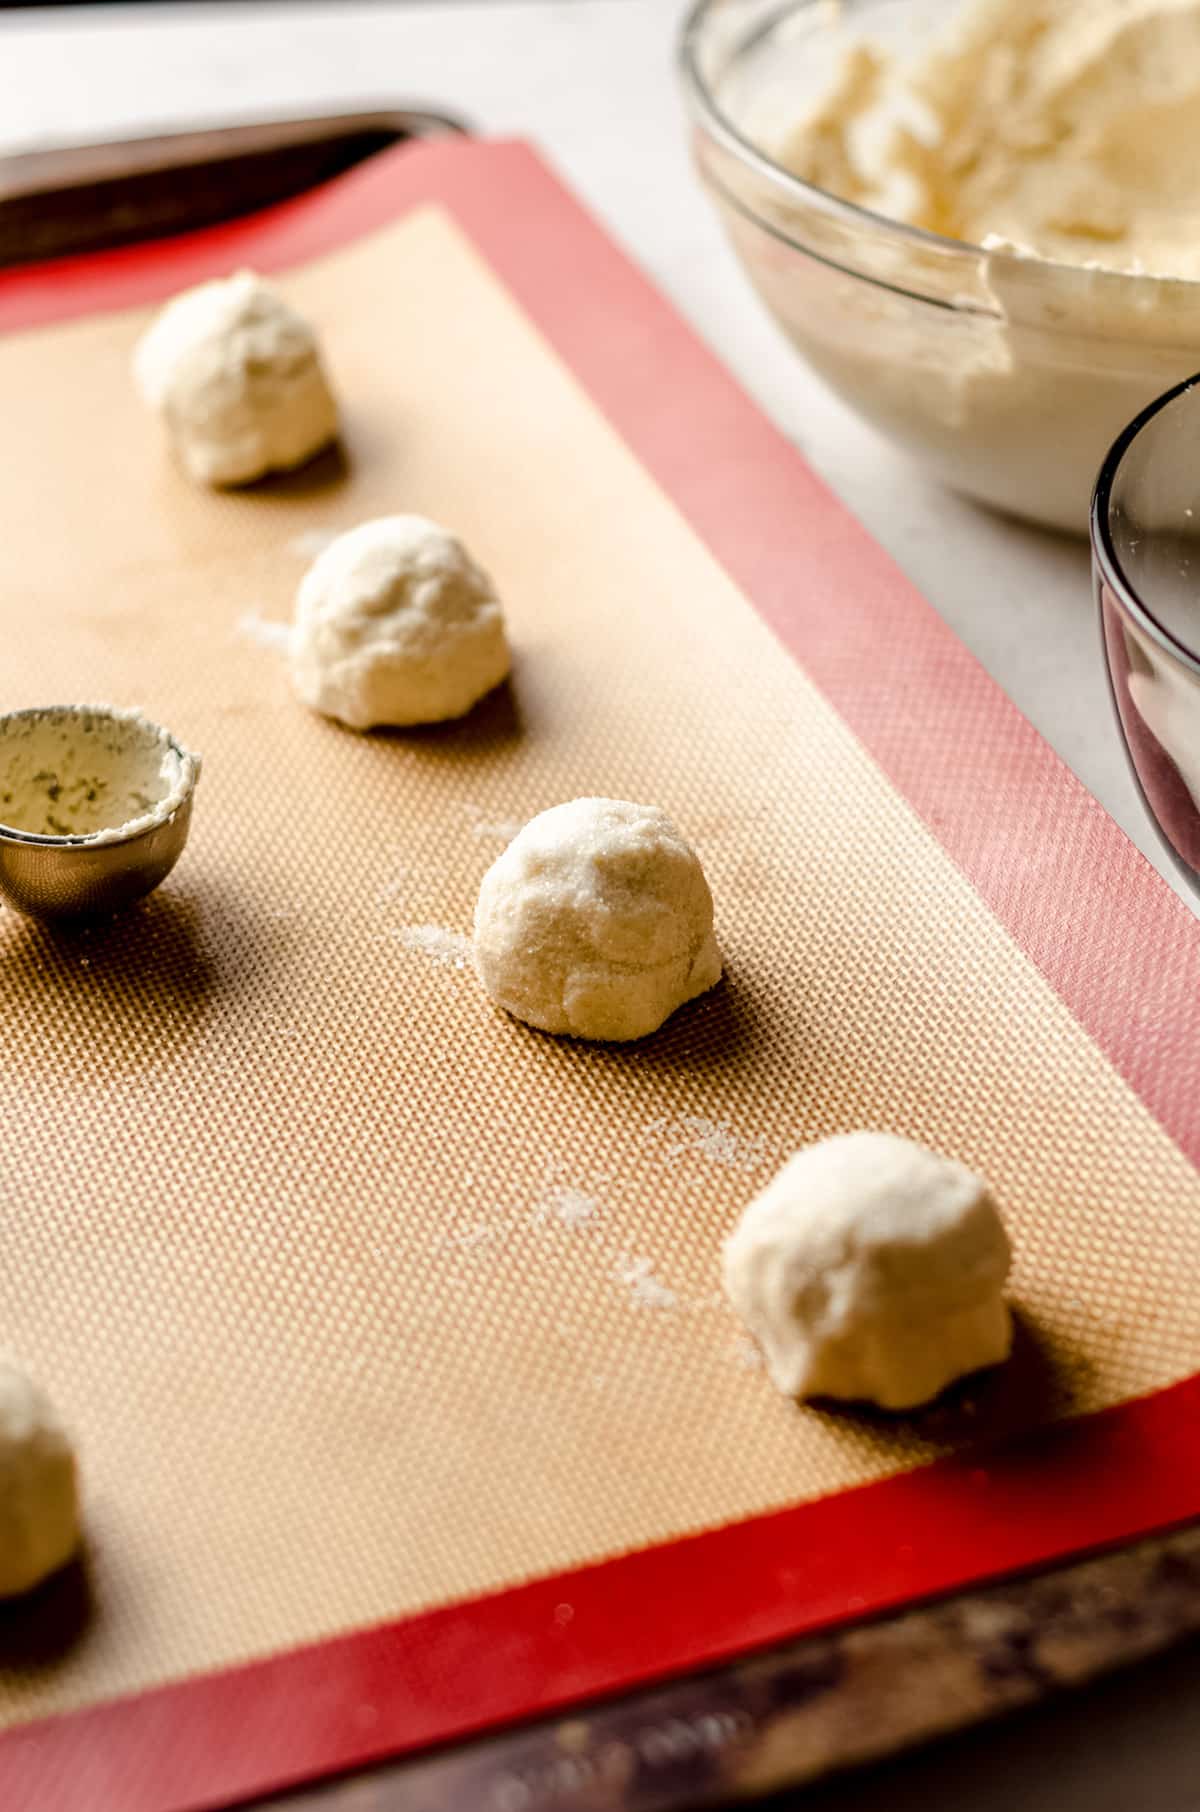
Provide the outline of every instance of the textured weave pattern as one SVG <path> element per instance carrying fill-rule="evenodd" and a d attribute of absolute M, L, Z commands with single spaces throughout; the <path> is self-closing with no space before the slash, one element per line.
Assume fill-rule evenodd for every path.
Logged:
<path fill-rule="evenodd" d="M 112 928 L 52 936 L 0 913 L 0 1103 L 7 1139 L 0 1249 L 0 1329 L 52 1389 L 82 1443 L 95 1608 L 86 1637 L 56 1668 L 0 1669 L 0 1717 L 11 1723 L 895 1472 L 959 1440 L 1110 1402 L 1200 1367 L 1200 1187 L 1197 1178 L 440 214 L 427 212 L 295 276 L 288 287 L 323 329 L 347 408 L 348 458 L 247 495 L 209 497 L 178 478 L 129 390 L 127 354 L 144 317 L 112 317 L 0 344 L 7 515 L 0 547 L 0 706 L 89 697 L 143 705 L 205 756 L 191 847 L 163 893 Z M 798 1410 L 773 1394 L 716 1292 L 718 1243 L 752 1193 L 800 1141 L 860 1124 L 896 1128 L 964 1158 L 991 1177 L 1017 1241 L 1016 1296 L 1026 1330 L 1019 1360 L 963 1401 L 903 1422 Z M 479 992 L 461 946 L 481 874 L 518 822 L 581 791 L 662 803 L 697 843 L 712 883 L 729 979 L 640 1047 L 609 1050 L 550 1040 L 496 1014 Z M 495 572 L 519 658 L 514 685 L 458 727 L 363 739 L 318 720 L 292 702 L 272 637 L 319 534 L 398 507 L 443 517 Z"/>

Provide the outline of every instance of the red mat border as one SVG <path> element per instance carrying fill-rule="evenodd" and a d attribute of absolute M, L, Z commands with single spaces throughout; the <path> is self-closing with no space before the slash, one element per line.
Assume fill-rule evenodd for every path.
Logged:
<path fill-rule="evenodd" d="M 151 301 L 240 260 L 275 270 L 319 256 L 427 200 L 446 206 L 621 434 L 1108 1056 L 1189 1156 L 1200 1159 L 1200 926 L 866 533 L 842 508 L 727 374 L 524 145 L 447 141 L 388 154 L 323 190 L 253 219 L 181 239 L 0 275 L 0 332 Z M 0 1803 L 52 1812 L 178 1812 L 216 1805 L 662 1676 L 999 1574 L 1120 1541 L 1200 1515 L 1200 1442 L 1185 1437 L 1200 1421 L 1200 1379 L 1017 1442 L 997 1454 L 955 1457 L 886 1481 L 477 1599 L 0 1734 Z M 917 751 L 903 718 L 917 708 L 927 730 Z"/>

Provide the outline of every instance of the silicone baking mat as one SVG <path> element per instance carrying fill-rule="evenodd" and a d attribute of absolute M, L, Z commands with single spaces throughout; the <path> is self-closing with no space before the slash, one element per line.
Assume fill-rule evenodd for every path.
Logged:
<path fill-rule="evenodd" d="M 8 1138 L 0 1259 L 0 1323 L 78 1431 L 86 1480 L 87 1604 L 57 1653 L 2 1651 L 0 1804 L 143 1810 L 214 1805 L 1179 1521 L 1200 1511 L 1200 1350 L 1196 924 L 929 610 L 526 148 L 453 143 L 393 153 L 312 197 L 231 229 L 0 279 L 5 525 L 0 551 L 1 707 L 80 696 L 141 704 L 205 756 L 191 848 L 163 893 L 111 927 L 55 935 L 0 917 L 1 1100 Z M 717 1291 L 719 1241 L 774 1167 L 802 1141 L 859 1124 L 891 1127 L 958 1155 L 990 1177 L 1015 1237 L 1016 1361 L 926 1414 L 900 1420 L 798 1409 L 772 1392 Z M 608 1049 L 548 1039 L 494 1012 L 472 976 L 465 939 L 480 875 L 521 821 L 555 801 L 589 791 L 660 802 L 696 842 L 712 882 L 728 978 L 641 1046 Z M 514 681 L 458 726 L 359 738 L 310 715 L 290 698 L 279 643 L 299 575 L 325 536 L 393 509 L 421 510 L 455 526 L 498 579 L 517 651 Z M 346 411 L 345 452 L 250 492 L 211 496 L 184 483 L 131 393 L 128 354 L 156 299 L 246 260 L 275 271 L 321 330 Z"/>

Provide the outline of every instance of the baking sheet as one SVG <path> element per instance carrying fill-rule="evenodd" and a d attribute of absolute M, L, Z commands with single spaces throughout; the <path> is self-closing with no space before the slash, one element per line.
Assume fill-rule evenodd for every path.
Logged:
<path fill-rule="evenodd" d="M 345 453 L 249 493 L 214 497 L 186 486 L 132 396 L 127 362 L 145 307 L 11 335 L 0 346 L 7 518 L 0 554 L 1 707 L 79 697 L 140 704 L 205 756 L 191 847 L 163 893 L 114 927 L 55 935 L 0 917 L 1 1102 L 9 1131 L 8 1200 L 0 1240 L 0 1326 L 64 1406 L 84 1453 L 92 1610 L 81 1636 L 49 1667 L 12 1660 L 0 1673 L 0 1719 L 11 1728 L 885 1479 L 972 1443 L 1173 1385 L 1200 1366 L 1200 1190 L 1191 1163 L 501 283 L 450 209 L 433 203 L 288 271 L 286 291 L 319 324 L 346 408 Z M 716 1289 L 719 1240 L 772 1169 L 801 1141 L 862 1124 L 892 1127 L 958 1155 L 990 1177 L 1017 1244 L 1018 1362 L 947 1405 L 906 1421 L 798 1410 L 773 1394 Z M 478 990 L 463 945 L 481 873 L 532 812 L 585 791 L 662 803 L 697 844 L 713 886 L 728 979 L 641 1046 L 606 1050 L 549 1039 L 496 1014 Z M 515 680 L 458 727 L 362 738 L 312 717 L 290 698 L 277 639 L 300 575 L 324 535 L 395 508 L 427 512 L 457 529 L 495 575 L 511 617 Z"/>

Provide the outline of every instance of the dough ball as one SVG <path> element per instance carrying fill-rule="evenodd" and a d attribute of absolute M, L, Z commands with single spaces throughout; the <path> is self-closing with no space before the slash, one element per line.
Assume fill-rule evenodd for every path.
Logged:
<path fill-rule="evenodd" d="M 858 1132 L 820 1142 L 798 1153 L 749 1206 L 724 1249 L 724 1281 L 729 1298 L 762 1347 L 774 1384 L 789 1396 L 871 1400 L 887 1409 L 905 1409 L 930 1400 L 956 1378 L 1007 1358 L 1011 1345 L 1011 1318 L 1001 1292 L 1010 1266 L 1010 1243 L 984 1183 L 963 1166 L 902 1138 L 878 1132 Z"/>
<path fill-rule="evenodd" d="M 72 1448 L 46 1396 L 12 1361 L 0 1357 L 0 1599 L 29 1591 L 69 1561 L 79 1544 L 79 1530 L 76 1473 Z"/>
<path fill-rule="evenodd" d="M 721 960 L 713 935 L 713 899 L 697 856 L 664 813 L 655 808 L 602 798 L 583 798 L 545 811 L 527 824 L 484 876 L 475 913 L 475 950 L 479 973 L 491 998 L 517 1017 L 545 1031 L 599 1040 L 633 1040 L 655 1031 L 677 1007 L 712 987 L 721 976 Z"/>
<path fill-rule="evenodd" d="M 165 307 L 140 340 L 134 355 L 134 377 L 144 401 L 162 415 L 180 460 L 194 481 L 214 486 L 236 486 L 302 464 L 336 436 L 337 408 L 323 369 L 314 329 L 269 285 L 245 269 L 225 279 L 209 282 L 180 294 Z"/>
<path fill-rule="evenodd" d="M 455 537 L 431 521 L 411 514 L 372 520 L 338 537 L 314 562 L 299 587 L 290 653 L 293 682 L 298 695 L 313 708 L 358 730 L 380 725 L 413 725 L 460 717 L 507 676 L 511 664 L 501 605 L 490 580 Z"/>

